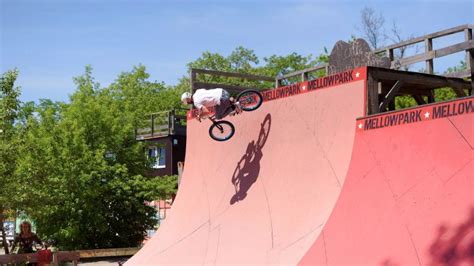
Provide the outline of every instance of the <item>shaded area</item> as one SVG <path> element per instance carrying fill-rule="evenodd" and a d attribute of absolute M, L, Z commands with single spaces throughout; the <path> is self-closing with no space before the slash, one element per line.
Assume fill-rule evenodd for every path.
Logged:
<path fill-rule="evenodd" d="M 474 265 L 474 207 L 471 207 L 467 219 L 457 226 L 450 227 L 446 225 L 441 225 L 439 228 L 435 239 L 429 250 L 432 257 L 431 265 Z"/>
<path fill-rule="evenodd" d="M 264 147 L 270 131 L 271 125 L 271 115 L 267 114 L 264 120 L 261 124 L 259 135 L 257 140 L 252 140 L 248 145 L 245 153 L 238 162 L 233 174 L 231 181 L 235 188 L 235 192 L 230 201 L 231 205 L 246 198 L 248 192 L 251 187 L 256 181 L 259 175 L 260 169 L 260 162 L 263 156 L 262 148 Z"/>

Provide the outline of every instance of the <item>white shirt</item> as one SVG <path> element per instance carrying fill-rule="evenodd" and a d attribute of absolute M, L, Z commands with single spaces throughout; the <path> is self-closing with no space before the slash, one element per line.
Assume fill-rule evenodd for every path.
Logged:
<path fill-rule="evenodd" d="M 203 107 L 203 106 L 208 107 L 213 107 L 220 104 L 220 102 L 222 95 L 223 89 L 219 88 L 215 88 L 217 89 L 210 89 L 208 90 L 204 89 L 200 89 L 196 90 L 196 91 L 193 96 L 192 95 L 194 105 L 199 109 Z"/>

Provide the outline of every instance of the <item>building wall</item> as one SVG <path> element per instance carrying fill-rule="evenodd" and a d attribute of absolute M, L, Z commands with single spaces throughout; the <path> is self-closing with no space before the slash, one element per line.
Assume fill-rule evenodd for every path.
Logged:
<path fill-rule="evenodd" d="M 147 146 L 162 146 L 166 149 L 165 162 L 166 168 L 160 168 L 156 169 L 150 168 L 147 175 L 152 176 L 174 175 L 178 174 L 177 166 L 177 162 L 184 161 L 185 157 L 186 137 L 184 136 L 169 136 L 160 138 L 145 140 Z"/>

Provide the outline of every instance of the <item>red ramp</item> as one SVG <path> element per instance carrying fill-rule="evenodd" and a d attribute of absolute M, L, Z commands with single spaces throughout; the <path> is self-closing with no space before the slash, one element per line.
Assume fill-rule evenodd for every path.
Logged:
<path fill-rule="evenodd" d="M 356 137 L 351 164 L 342 193 L 333 213 L 316 242 L 298 265 L 474 265 L 474 171 L 473 156 L 474 138 L 473 121 L 474 111 L 473 97 L 467 99 L 426 106 L 419 108 L 359 119 L 356 124 Z M 397 116 L 404 119 L 399 120 L 400 125 L 388 126 Z M 422 118 L 419 122 L 411 121 L 412 116 Z"/>
<path fill-rule="evenodd" d="M 200 123 L 195 120 L 188 120 L 188 134 L 186 161 L 182 182 L 175 202 L 166 220 L 157 233 L 135 256 L 128 261 L 126 265 L 218 265 L 233 264 L 262 265 L 279 264 L 296 265 L 317 238 L 332 211 L 344 183 L 351 156 L 354 137 L 354 120 L 364 114 L 365 84 L 365 67 L 312 81 L 281 88 L 265 93 L 265 102 L 259 110 L 228 119 L 235 125 L 236 133 L 230 141 L 218 143 L 208 137 L 209 120 Z"/>

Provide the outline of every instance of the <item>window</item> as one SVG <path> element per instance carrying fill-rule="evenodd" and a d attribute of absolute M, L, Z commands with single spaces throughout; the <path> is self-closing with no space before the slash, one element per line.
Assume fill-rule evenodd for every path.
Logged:
<path fill-rule="evenodd" d="M 166 166 L 166 151 L 164 147 L 157 147 L 153 146 L 148 148 L 148 157 L 154 161 L 153 165 L 152 163 L 152 168 L 156 169 L 165 168 Z"/>

